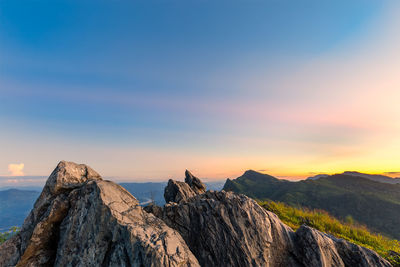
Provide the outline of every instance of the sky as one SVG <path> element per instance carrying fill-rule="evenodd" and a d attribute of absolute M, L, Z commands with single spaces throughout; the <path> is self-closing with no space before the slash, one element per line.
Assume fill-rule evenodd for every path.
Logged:
<path fill-rule="evenodd" d="M 48 176 L 61 159 L 88 164 L 104 176 L 121 179 L 154 181 L 182 177 L 186 168 L 198 176 L 213 179 L 235 178 L 249 168 L 287 179 L 300 179 L 319 173 L 334 173 L 350 170 L 399 176 L 400 140 L 400 51 L 398 47 L 400 36 L 400 5 L 394 1 L 356 0 L 314 1 L 275 0 L 185 1 L 176 0 L 116 1 L 30 1 L 0 0 L 0 176 L 15 176 L 4 181 L 17 184 L 22 176 Z"/>

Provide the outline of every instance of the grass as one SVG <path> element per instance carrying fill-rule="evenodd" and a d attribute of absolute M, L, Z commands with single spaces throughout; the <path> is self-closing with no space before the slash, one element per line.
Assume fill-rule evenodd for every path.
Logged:
<path fill-rule="evenodd" d="M 1 233 L 0 231 L 0 244 L 1 244 L 14 235 L 19 231 L 19 228 L 14 226 L 15 227 L 11 227 L 10 230 L 6 231 L 7 232 L 3 232 Z"/>
<path fill-rule="evenodd" d="M 396 240 L 388 238 L 379 234 L 372 233 L 364 226 L 359 224 L 350 216 L 346 217 L 345 221 L 340 221 L 330 215 L 325 211 L 321 210 L 314 210 L 303 208 L 296 208 L 280 202 L 267 201 L 263 201 L 258 203 L 268 210 L 277 214 L 280 219 L 294 230 L 297 230 L 300 226 L 304 224 L 326 233 L 330 234 L 338 238 L 341 238 L 364 247 L 374 250 L 383 257 L 390 261 L 393 266 L 400 266 L 400 242 Z"/>
<path fill-rule="evenodd" d="M 377 232 L 394 239 L 400 240 L 400 226 L 398 218 L 400 218 L 400 184 L 389 184 L 381 183 L 358 177 L 343 175 L 335 175 L 327 178 L 323 178 L 316 180 L 305 180 L 296 182 L 280 180 L 273 177 L 252 171 L 244 173 L 241 177 L 234 180 L 228 180 L 224 186 L 224 190 L 244 194 L 252 198 L 260 200 L 269 200 L 282 202 L 295 207 L 299 206 L 308 208 L 325 210 L 338 219 L 345 221 L 346 216 L 351 215 L 358 222 L 366 226 L 372 231 Z"/>

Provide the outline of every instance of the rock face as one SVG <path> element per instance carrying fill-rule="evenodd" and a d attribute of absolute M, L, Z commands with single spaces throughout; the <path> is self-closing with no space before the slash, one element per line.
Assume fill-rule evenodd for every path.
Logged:
<path fill-rule="evenodd" d="M 151 205 L 144 208 L 140 207 L 137 200 L 120 186 L 112 182 L 103 180 L 97 173 L 87 166 L 61 161 L 48 180 L 32 211 L 26 219 L 21 232 L 0 246 L 0 266 L 206 266 L 302 266 L 391 266 L 388 262 L 372 251 L 305 226 L 295 232 L 280 221 L 276 215 L 262 208 L 253 200 L 245 196 L 229 192 L 206 191 L 203 183 L 186 170 L 185 182 L 181 182 L 170 180 L 165 190 L 166 205 L 162 207 Z"/>
<path fill-rule="evenodd" d="M 196 194 L 200 194 L 205 193 L 206 189 L 206 187 L 199 178 L 195 177 L 192 173 L 187 170 L 185 172 L 185 183 L 187 183 L 192 189 Z"/>
<path fill-rule="evenodd" d="M 178 203 L 183 202 L 192 197 L 198 194 L 206 193 L 206 186 L 202 183 L 200 179 L 194 176 L 187 170 L 185 172 L 185 182 L 181 182 L 170 179 L 164 193 L 164 197 L 166 201 L 166 203 L 170 202 L 174 202 Z"/>
<path fill-rule="evenodd" d="M 138 201 L 124 189 L 115 183 L 108 181 L 103 181 L 97 173 L 87 166 L 68 162 L 61 162 L 49 178 L 40 197 L 35 204 L 34 208 L 25 221 L 20 233 L 0 246 L 0 266 L 128 266 L 199 266 L 198 262 L 189 249 L 179 233 L 169 227 L 162 221 L 153 215 L 146 212 L 138 205 Z"/>
<path fill-rule="evenodd" d="M 391 266 L 389 262 L 382 258 L 375 252 L 340 239 L 335 238 L 309 227 L 303 226 L 295 232 L 280 221 L 274 213 L 267 211 L 250 198 L 230 192 L 201 191 L 197 193 L 192 188 L 194 183 L 192 179 L 193 175 L 187 172 L 185 183 L 170 180 L 165 190 L 165 199 L 167 203 L 164 207 L 149 206 L 146 210 L 154 214 L 180 233 L 187 244 L 202 266 L 325 266 Z"/>

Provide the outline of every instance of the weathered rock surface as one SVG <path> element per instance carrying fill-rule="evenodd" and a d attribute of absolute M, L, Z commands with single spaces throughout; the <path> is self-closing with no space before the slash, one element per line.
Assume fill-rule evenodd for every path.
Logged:
<path fill-rule="evenodd" d="M 390 266 L 390 264 L 373 251 L 354 244 L 341 239 L 336 238 L 307 226 L 302 226 L 295 232 L 295 242 L 297 257 L 302 260 L 302 263 L 306 266 L 360 266 L 364 267 L 373 266 Z"/>
<path fill-rule="evenodd" d="M 40 197 L 35 204 L 34 208 L 25 221 L 20 233 L 0 246 L 0 266 L 128 266 L 199 266 L 198 262 L 183 240 L 179 233 L 169 227 L 162 221 L 153 215 L 146 212 L 138 205 L 138 201 L 124 189 L 115 183 L 108 181 L 103 181 L 99 175 L 87 166 L 66 162 L 61 162 L 49 178 Z"/>
<path fill-rule="evenodd" d="M 206 191 L 203 183 L 186 170 L 185 182 L 169 181 L 164 193 L 167 203 L 163 208 L 153 204 L 144 208 L 140 207 L 138 201 L 122 187 L 110 181 L 105 181 L 93 170 L 87 166 L 61 161 L 49 178 L 33 209 L 25 221 L 21 232 L 0 246 L 0 267 L 7 266 L 214 266 L 269 266 L 273 267 L 288 266 L 300 267 L 319 266 L 391 266 L 388 262 L 372 251 L 305 226 L 295 232 L 280 221 L 276 215 L 262 208 L 253 200 L 243 195 L 227 192 Z"/>
<path fill-rule="evenodd" d="M 206 189 L 206 187 L 204 183 L 198 178 L 193 175 L 192 173 L 187 170 L 185 172 L 185 183 L 187 183 L 192 189 L 196 194 L 200 194 L 205 193 Z"/>
<path fill-rule="evenodd" d="M 164 192 L 164 196 L 166 203 L 171 202 L 177 202 L 175 203 L 183 202 L 196 195 L 201 194 L 206 192 L 206 186 L 202 183 L 200 179 L 191 174 L 187 169 L 185 172 L 185 182 L 175 181 L 171 179 L 169 180 Z"/>
<path fill-rule="evenodd" d="M 164 196 L 166 203 L 171 202 L 175 202 L 177 203 L 185 201 L 190 198 L 195 196 L 196 194 L 188 184 L 184 182 L 176 181 L 170 179 L 164 191 Z"/>
<path fill-rule="evenodd" d="M 242 195 L 237 195 L 230 192 L 215 192 L 209 191 L 204 194 L 193 197 L 183 203 L 170 203 L 165 205 L 161 218 L 171 227 L 177 230 L 182 236 L 202 266 L 295 266 L 296 263 L 289 253 L 293 250 L 292 233 L 290 228 L 280 222 L 275 214 L 269 213 L 254 201 Z"/>
<path fill-rule="evenodd" d="M 219 192 L 209 191 L 202 194 L 191 195 L 185 198 L 181 197 L 177 201 L 165 200 L 169 202 L 163 207 L 152 207 L 147 209 L 163 220 L 172 228 L 177 230 L 182 236 L 202 266 L 353 266 L 390 266 L 390 264 L 373 251 L 325 234 L 309 227 L 303 226 L 296 232 L 281 222 L 276 215 L 262 208 L 253 200 L 243 195 L 223 191 Z M 180 186 L 173 188 L 176 196 L 187 196 L 186 191 L 188 187 L 179 182 Z M 171 186 L 178 182 L 171 180 L 167 187 Z M 188 178 L 185 183 L 191 183 Z"/>

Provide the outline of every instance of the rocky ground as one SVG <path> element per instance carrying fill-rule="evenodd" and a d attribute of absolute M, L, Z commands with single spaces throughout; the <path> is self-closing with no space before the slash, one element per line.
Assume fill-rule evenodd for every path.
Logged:
<path fill-rule="evenodd" d="M 276 215 L 263 209 L 253 200 L 243 195 L 222 191 L 207 191 L 203 183 L 186 170 L 185 182 L 169 180 L 164 194 L 167 204 L 162 207 L 153 205 L 142 208 L 136 199 L 122 187 L 112 182 L 103 180 L 97 172 L 85 165 L 61 161 L 48 179 L 46 184 L 32 211 L 26 219 L 19 234 L 11 238 L 0 246 L 0 266 L 305 266 L 391 266 L 388 262 L 373 251 L 323 233 L 309 227 L 303 226 L 295 232 L 280 221 Z"/>

